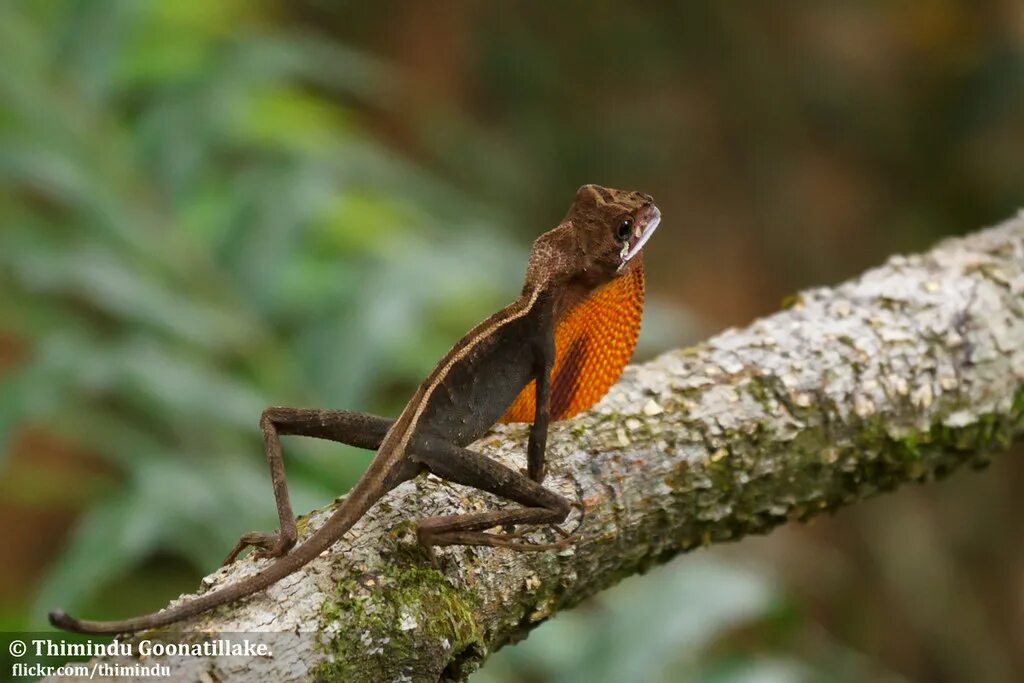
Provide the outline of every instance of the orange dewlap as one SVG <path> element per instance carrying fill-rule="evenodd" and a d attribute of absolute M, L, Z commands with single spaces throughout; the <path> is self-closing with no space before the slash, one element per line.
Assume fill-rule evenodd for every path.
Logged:
<path fill-rule="evenodd" d="M 587 298 L 568 311 L 559 322 L 555 331 L 555 358 L 552 371 L 550 407 L 552 420 L 564 420 L 589 408 L 602 398 L 617 380 L 632 355 L 640 329 L 644 297 L 644 277 L 642 263 L 637 263 L 629 271 L 596 290 Z M 500 421 L 505 422 L 533 422 L 535 409 L 535 381 L 531 381 L 521 392 Z"/>

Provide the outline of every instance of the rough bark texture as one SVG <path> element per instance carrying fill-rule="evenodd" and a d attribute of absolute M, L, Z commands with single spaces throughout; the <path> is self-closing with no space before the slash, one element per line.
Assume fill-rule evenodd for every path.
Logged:
<path fill-rule="evenodd" d="M 622 579 L 698 546 L 739 538 L 855 502 L 908 481 L 926 481 L 965 465 L 980 466 L 1024 432 L 1024 214 L 1000 226 L 941 244 L 924 255 L 891 258 L 887 264 L 837 288 L 803 291 L 785 310 L 740 330 L 730 330 L 695 348 L 670 352 L 647 364 L 629 367 L 620 382 L 593 411 L 554 427 L 549 439 L 550 487 L 586 504 L 583 539 L 562 552 L 518 553 L 504 549 L 441 548 L 441 569 L 431 568 L 415 544 L 411 519 L 484 509 L 504 504 L 485 494 L 424 477 L 395 490 L 328 553 L 265 592 L 182 625 L 183 629 L 225 632 L 286 631 L 301 633 L 269 658 L 190 658 L 169 660 L 174 676 L 189 680 L 239 680 L 432 681 L 464 678 L 500 646 L 523 637 L 533 626 Z M 523 466 L 527 428 L 501 427 L 477 445 L 482 452 L 516 466 Z M 264 563 L 247 560 L 207 577 L 207 589 L 255 572 Z M 303 532 L 322 523 L 327 508 L 306 518 Z M 549 529 L 534 536 L 555 538 Z"/>

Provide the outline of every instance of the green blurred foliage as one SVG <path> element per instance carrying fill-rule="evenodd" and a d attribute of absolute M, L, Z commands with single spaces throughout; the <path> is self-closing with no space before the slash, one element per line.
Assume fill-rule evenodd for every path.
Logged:
<path fill-rule="evenodd" d="M 516 286 L 525 250 L 494 231 L 495 217 L 375 143 L 351 121 L 350 109 L 379 95 L 389 78 L 385 66 L 326 41 L 274 28 L 253 3 L 138 3 L 105 1 L 4 3 L 0 12 L 0 146 L 0 318 L 2 329 L 27 347 L 26 358 L 1 376 L 0 451 L 8 458 L 18 431 L 34 427 L 72 443 L 104 465 L 93 495 L 67 494 L 77 481 L 21 496 L 37 507 L 85 506 L 65 547 L 38 590 L 31 623 L 51 604 L 81 605 L 99 588 L 120 580 L 157 552 L 183 559 L 198 572 L 209 570 L 247 527 L 274 527 L 275 520 L 255 422 L 267 404 L 343 406 L 392 411 L 447 346 L 451 331 L 467 328 Z M 307 509 L 343 491 L 366 461 L 329 448 L 301 445 L 291 481 L 298 509 Z M 27 453 L 8 468 L 4 489 L 13 497 L 43 464 Z M 152 595 L 151 607 L 167 596 Z"/>
<path fill-rule="evenodd" d="M 530 239 L 558 219 L 575 186 L 588 181 L 643 189 L 656 196 L 667 219 L 647 257 L 651 291 L 640 357 L 773 309 L 794 289 L 850 276 L 895 251 L 925 248 L 936 238 L 1004 218 L 1024 203 L 1024 16 L 1017 0 L 723 4 L 713 0 L 619 3 L 219 0 L 40 0 L 0 3 L 0 407 L 0 526 L 14 559 L 0 565 L 0 628 L 35 626 L 56 603 L 99 618 L 156 609 L 216 565 L 241 532 L 277 525 L 256 425 L 261 408 L 273 404 L 345 407 L 393 414 L 438 357 L 471 325 L 515 295 Z M 994 473 L 894 495 L 814 526 L 679 560 L 557 618 L 497 655 L 475 678 L 482 683 L 596 680 L 793 681 L 901 680 L 1012 681 L 1024 676 L 1024 608 L 1020 607 L 1024 522 L 1018 498 L 1024 467 L 1000 463 Z M 285 445 L 295 508 L 308 510 L 345 491 L 369 456 L 334 444 L 288 440 Z"/>

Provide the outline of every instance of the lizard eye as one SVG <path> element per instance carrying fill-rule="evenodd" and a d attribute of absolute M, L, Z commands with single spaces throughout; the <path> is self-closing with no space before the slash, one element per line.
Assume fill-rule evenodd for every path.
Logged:
<path fill-rule="evenodd" d="M 632 230 L 633 222 L 631 219 L 624 219 L 619 225 L 616 231 L 616 238 L 621 242 L 626 241 L 630 235 Z"/>

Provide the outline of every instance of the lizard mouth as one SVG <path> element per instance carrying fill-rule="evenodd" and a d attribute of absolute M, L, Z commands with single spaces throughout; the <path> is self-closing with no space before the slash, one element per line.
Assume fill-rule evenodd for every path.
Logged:
<path fill-rule="evenodd" d="M 620 272 L 624 266 L 639 252 L 650 238 L 660 223 L 661 217 L 660 211 L 652 205 L 650 209 L 652 213 L 644 225 L 637 225 L 634 230 L 634 234 L 629 238 L 623 246 L 621 253 L 621 263 L 618 269 Z"/>

